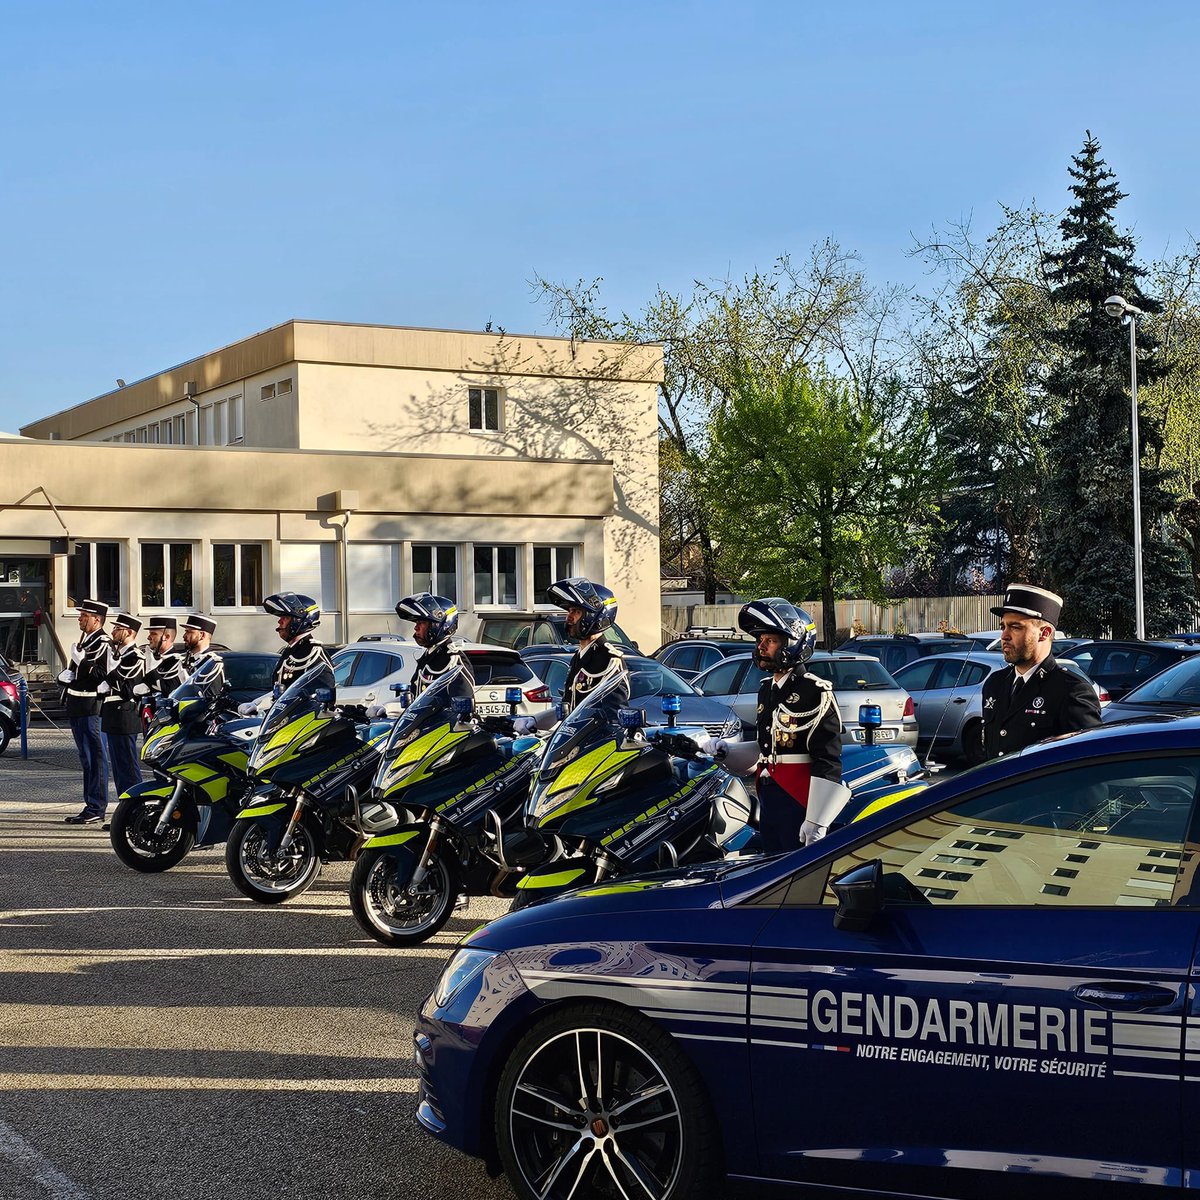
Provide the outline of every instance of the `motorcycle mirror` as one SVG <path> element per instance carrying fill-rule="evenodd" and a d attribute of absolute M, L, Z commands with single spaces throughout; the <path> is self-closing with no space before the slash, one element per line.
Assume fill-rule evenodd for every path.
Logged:
<path fill-rule="evenodd" d="M 464 722 L 470 718 L 473 708 L 473 701 L 468 697 L 460 697 L 451 698 L 451 708 L 457 722 Z"/>
<path fill-rule="evenodd" d="M 403 708 L 407 708 L 411 702 L 411 693 L 410 686 L 405 683 L 392 684 L 390 688 L 396 696 L 398 702 Z"/>
<path fill-rule="evenodd" d="M 273 687 L 272 692 L 272 696 L 273 700 L 277 700 L 282 693 L 282 686 L 277 682 Z"/>
<path fill-rule="evenodd" d="M 621 708 L 618 711 L 618 721 L 621 727 L 626 730 L 635 730 L 641 728 L 645 722 L 645 715 L 643 709 Z"/>
<path fill-rule="evenodd" d="M 324 707 L 332 707 L 334 700 L 334 690 L 327 688 L 316 688 L 313 694 L 314 700 L 320 705 Z"/>

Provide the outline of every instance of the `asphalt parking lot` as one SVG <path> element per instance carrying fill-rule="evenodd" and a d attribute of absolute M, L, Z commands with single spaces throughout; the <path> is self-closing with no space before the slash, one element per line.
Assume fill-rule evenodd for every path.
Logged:
<path fill-rule="evenodd" d="M 411 1064 L 412 1018 L 457 940 L 472 927 L 504 910 L 503 901 L 475 900 L 436 940 L 415 951 L 390 951 L 362 934 L 348 910 L 346 864 L 329 865 L 310 893 L 278 907 L 261 907 L 241 897 L 227 880 L 221 851 L 198 851 L 170 873 L 139 876 L 118 863 L 101 828 L 64 826 L 61 818 L 81 808 L 78 765 L 69 734 L 33 727 L 30 761 L 21 761 L 16 744 L 0 760 L 0 1197 L 10 1200 L 140 1200 L 144 1198 L 270 1200 L 317 1197 L 485 1200 L 513 1195 L 503 1182 L 489 1180 L 481 1164 L 453 1153 L 421 1132 L 414 1119 L 416 1082 Z"/>

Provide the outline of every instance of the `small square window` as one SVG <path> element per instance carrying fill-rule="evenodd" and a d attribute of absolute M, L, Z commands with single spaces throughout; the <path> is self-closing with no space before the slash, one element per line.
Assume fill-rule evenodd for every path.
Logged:
<path fill-rule="evenodd" d="M 293 384 L 291 376 L 278 381 L 276 387 L 276 395 L 283 395 L 291 393 L 293 388 Z"/>
<path fill-rule="evenodd" d="M 493 388 L 470 387 L 468 391 L 469 409 L 469 427 L 472 431 L 487 432 L 499 432 L 501 425 L 501 407 L 500 390 Z"/>
<path fill-rule="evenodd" d="M 265 400 L 276 397 L 276 385 L 272 383 L 263 385 L 260 387 L 260 400 Z"/>

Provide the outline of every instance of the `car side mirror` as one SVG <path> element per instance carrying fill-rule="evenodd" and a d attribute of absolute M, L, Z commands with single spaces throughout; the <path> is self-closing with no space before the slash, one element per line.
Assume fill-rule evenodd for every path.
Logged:
<path fill-rule="evenodd" d="M 869 928 L 883 907 L 882 861 L 877 859 L 856 867 L 846 872 L 829 884 L 839 901 L 834 917 L 834 928 L 851 932 L 859 932 Z"/>

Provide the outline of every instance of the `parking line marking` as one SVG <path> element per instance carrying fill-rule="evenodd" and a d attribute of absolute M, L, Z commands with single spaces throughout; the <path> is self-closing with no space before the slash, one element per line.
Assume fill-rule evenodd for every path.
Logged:
<path fill-rule="evenodd" d="M 291 1079 L 212 1077 L 165 1077 L 138 1075 L 32 1075 L 0 1074 L 0 1091 L 44 1091 L 115 1090 L 160 1091 L 183 1090 L 278 1091 L 403 1093 L 415 1094 L 419 1085 L 417 1079 L 404 1077 L 332 1079 L 323 1078 Z M 4 1131 L 8 1128 L 0 1122 L 0 1154 L 6 1151 Z M 13 1132 L 12 1136 L 36 1156 L 35 1152 Z M 64 1196 L 76 1196 L 82 1193 L 68 1192 Z"/>
<path fill-rule="evenodd" d="M 32 1179 L 54 1200 L 90 1200 L 89 1194 L 55 1167 L 31 1145 L 6 1123 L 0 1120 L 0 1154 L 18 1167 L 27 1171 Z"/>

